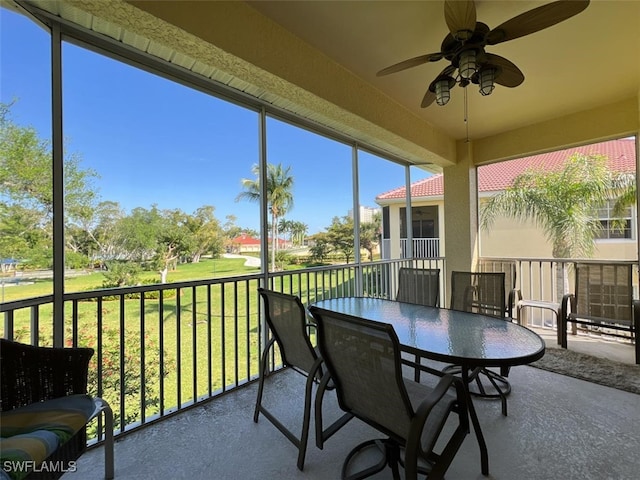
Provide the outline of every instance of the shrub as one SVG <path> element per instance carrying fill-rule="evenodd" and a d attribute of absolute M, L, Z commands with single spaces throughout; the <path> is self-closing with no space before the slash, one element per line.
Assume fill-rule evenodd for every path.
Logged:
<path fill-rule="evenodd" d="M 102 287 L 107 288 L 131 286 L 138 284 L 141 269 L 138 265 L 132 262 L 123 262 L 115 261 L 106 263 L 107 271 L 102 272 L 105 278 Z"/>
<path fill-rule="evenodd" d="M 128 330 L 124 332 L 123 358 L 124 367 L 121 372 L 120 334 L 117 328 L 102 328 L 102 338 L 101 391 L 99 391 L 98 373 L 97 336 L 94 328 L 85 325 L 78 329 L 78 345 L 93 348 L 97 351 L 90 361 L 88 384 L 88 394 L 95 396 L 99 396 L 109 402 L 114 414 L 114 425 L 121 427 L 142 420 L 142 405 L 147 416 L 158 412 L 160 403 L 160 380 L 161 372 L 160 365 L 161 353 L 158 341 L 145 334 L 144 339 L 144 364 L 142 364 L 142 352 L 140 332 Z M 167 376 L 175 367 L 175 360 L 162 351 L 163 376 Z M 121 378 L 123 383 L 122 395 L 124 395 L 125 411 L 120 412 L 121 389 Z M 89 438 L 96 436 L 98 426 L 94 424 L 88 431 Z M 146 378 L 142 386 L 142 373 Z M 66 338 L 72 338 L 69 333 Z M 71 346 L 70 339 L 67 346 Z"/>
<path fill-rule="evenodd" d="M 72 269 L 81 269 L 88 268 L 92 263 L 87 255 L 77 252 L 65 252 L 65 267 Z"/>

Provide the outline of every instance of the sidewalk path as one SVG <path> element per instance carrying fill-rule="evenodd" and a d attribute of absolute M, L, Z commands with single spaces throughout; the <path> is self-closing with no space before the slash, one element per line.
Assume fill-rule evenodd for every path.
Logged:
<path fill-rule="evenodd" d="M 260 258 L 249 256 L 233 254 L 229 254 L 227 253 L 222 255 L 225 258 L 243 258 L 246 260 L 244 264 L 244 266 L 250 267 L 254 267 L 258 268 L 261 266 L 261 262 Z"/>

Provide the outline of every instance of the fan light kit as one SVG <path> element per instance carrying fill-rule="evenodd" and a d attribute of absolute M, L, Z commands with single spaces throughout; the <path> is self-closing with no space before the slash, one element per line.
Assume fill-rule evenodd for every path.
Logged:
<path fill-rule="evenodd" d="M 441 106 L 446 105 L 450 98 L 450 90 L 457 84 L 464 88 L 471 83 L 478 85 L 482 96 L 490 95 L 497 84 L 511 88 L 518 86 L 524 81 L 524 75 L 517 66 L 505 58 L 485 52 L 485 47 L 494 45 L 537 32 L 573 17 L 587 8 L 590 0 L 563 0 L 550 3 L 528 11 L 508 20 L 492 30 L 485 24 L 476 20 L 476 8 L 473 0 L 445 0 L 444 5 L 445 20 L 450 32 L 442 42 L 440 52 L 432 53 L 412 58 L 393 65 L 378 72 L 376 76 L 383 76 L 427 63 L 447 59 L 450 63 L 430 84 L 421 104 L 424 109 L 434 102 Z"/>

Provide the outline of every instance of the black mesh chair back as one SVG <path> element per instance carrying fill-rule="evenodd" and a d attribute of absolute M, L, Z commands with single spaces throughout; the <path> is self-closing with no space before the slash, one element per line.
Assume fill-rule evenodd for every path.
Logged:
<path fill-rule="evenodd" d="M 436 307 L 439 303 L 440 277 L 440 269 L 426 269 L 403 267 L 399 269 L 398 280 L 398 291 L 396 297 L 397 302 L 398 301 Z"/>
<path fill-rule="evenodd" d="M 513 310 L 516 304 L 521 298 L 521 294 L 517 286 L 517 266 L 515 261 L 505 260 L 481 259 L 478 264 L 478 272 L 486 272 L 505 273 L 505 292 L 507 300 L 506 307 L 506 313 L 507 317 L 513 317 Z"/>
<path fill-rule="evenodd" d="M 353 412 L 356 416 L 364 417 L 384 430 L 402 438 L 407 434 L 413 413 L 409 397 L 402 381 L 400 354 L 397 337 L 391 325 L 368 321 L 335 313 L 331 313 L 324 311 L 319 320 L 318 341 L 319 347 L 336 382 L 339 405 L 345 410 Z"/>
<path fill-rule="evenodd" d="M 371 440 L 359 445 L 349 453 L 343 467 L 343 478 L 364 478 L 380 471 L 388 465 L 392 467 L 395 476 L 398 472 L 398 460 L 400 448 L 405 448 L 404 463 L 406 478 L 417 478 L 418 458 L 425 460 L 423 473 L 429 473 L 428 479 L 442 478 L 464 438 L 468 430 L 468 415 L 464 390 L 458 380 L 451 376 L 437 377 L 439 381 L 434 389 L 403 377 L 399 342 L 392 325 L 312 307 L 310 309 L 318 324 L 318 345 L 329 371 L 336 384 L 336 391 L 340 407 L 388 436 L 386 440 Z M 348 471 L 351 460 L 362 450 L 382 444 L 383 460 L 376 465 L 349 476 Z M 458 414 L 457 427 L 451 434 L 441 454 L 433 451 L 451 411 Z"/>
<path fill-rule="evenodd" d="M 474 313 L 505 319 L 507 314 L 507 304 L 505 296 L 505 272 L 469 272 L 453 271 L 451 282 L 451 309 Z M 509 371 L 509 367 L 502 367 L 499 374 L 487 368 L 476 368 L 469 377 L 470 382 L 475 382 L 474 386 L 469 388 L 471 394 L 484 398 L 501 400 L 502 410 L 503 415 L 507 416 L 507 405 L 506 396 L 511 392 L 511 386 L 507 378 Z M 448 373 L 457 373 L 461 372 L 461 366 L 451 365 L 442 370 Z M 486 378 L 490 382 L 488 386 L 483 385 L 482 378 Z"/>
<path fill-rule="evenodd" d="M 640 365 L 640 344 L 637 339 L 637 333 L 640 328 L 640 300 L 633 298 L 633 265 L 628 263 L 600 263 L 582 262 L 575 265 L 575 294 L 565 294 L 561 304 L 560 323 L 558 327 L 559 344 L 564 348 L 568 348 L 567 329 L 567 322 L 573 323 L 573 333 L 577 333 L 577 326 L 592 332 L 596 331 L 611 336 L 634 340 L 635 346 L 635 363 Z"/>
<path fill-rule="evenodd" d="M 300 299 L 296 296 L 260 288 L 258 290 L 264 304 L 264 316 L 272 336 L 262 354 L 260 365 L 258 392 L 254 414 L 254 422 L 258 422 L 260 412 L 289 439 L 298 449 L 297 467 L 303 470 L 308 438 L 314 383 L 318 383 L 315 400 L 316 416 L 316 441 L 320 449 L 326 440 L 351 419 L 353 415 L 345 414 L 323 430 L 322 413 L 322 400 L 326 389 L 333 388 L 330 377 L 322 368 L 322 359 L 312 344 L 307 330 L 316 326 L 307 323 L 306 311 Z M 271 413 L 262 403 L 265 379 L 269 372 L 269 356 L 277 344 L 283 364 L 308 378 L 305 387 L 302 432 L 296 435 Z"/>
<path fill-rule="evenodd" d="M 451 281 L 451 309 L 482 314 L 499 318 L 504 318 L 507 312 L 505 296 L 505 272 L 467 272 L 453 271 Z"/>
<path fill-rule="evenodd" d="M 627 324 L 631 323 L 633 316 L 632 306 L 633 300 L 632 266 L 627 264 L 577 263 L 576 267 L 576 292 L 575 313 L 580 316 L 600 318 L 611 323 L 617 321 Z"/>
<path fill-rule="evenodd" d="M 284 366 L 296 368 L 306 373 L 310 372 L 318 359 L 318 355 L 312 344 L 308 334 L 308 327 L 306 323 L 306 313 L 305 308 L 298 297 L 260 288 L 258 290 L 264 302 L 265 308 L 265 319 L 270 331 L 278 345 Z"/>

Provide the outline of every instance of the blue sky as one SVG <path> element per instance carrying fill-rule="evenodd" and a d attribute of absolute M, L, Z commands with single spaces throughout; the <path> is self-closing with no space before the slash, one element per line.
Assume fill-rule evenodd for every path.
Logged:
<path fill-rule="evenodd" d="M 256 113 L 169 81 L 70 44 L 63 47 L 63 113 L 66 150 L 82 157 L 82 167 L 95 170 L 101 176 L 93 183 L 102 199 L 116 201 L 127 211 L 136 207 L 148 208 L 154 204 L 167 209 L 179 208 L 189 213 L 203 205 L 213 205 L 218 219 L 224 223 L 226 215 L 236 215 L 238 226 L 259 229 L 258 204 L 234 201 L 242 189 L 241 178 L 252 178 L 251 166 L 258 162 L 258 118 Z M 294 208 L 285 218 L 306 222 L 310 234 L 323 230 L 334 216 L 345 216 L 352 207 L 351 148 L 271 118 L 267 124 L 268 162 L 289 166 L 294 177 Z M 0 101 L 7 103 L 17 100 L 10 112 L 16 124 L 34 126 L 42 138 L 50 138 L 50 47 L 47 33 L 29 19 L 0 8 Z M 360 205 L 375 206 L 374 196 L 404 184 L 404 168 L 367 154 L 362 154 L 360 164 Z M 424 171 L 412 169 L 412 180 L 428 176 Z"/>

